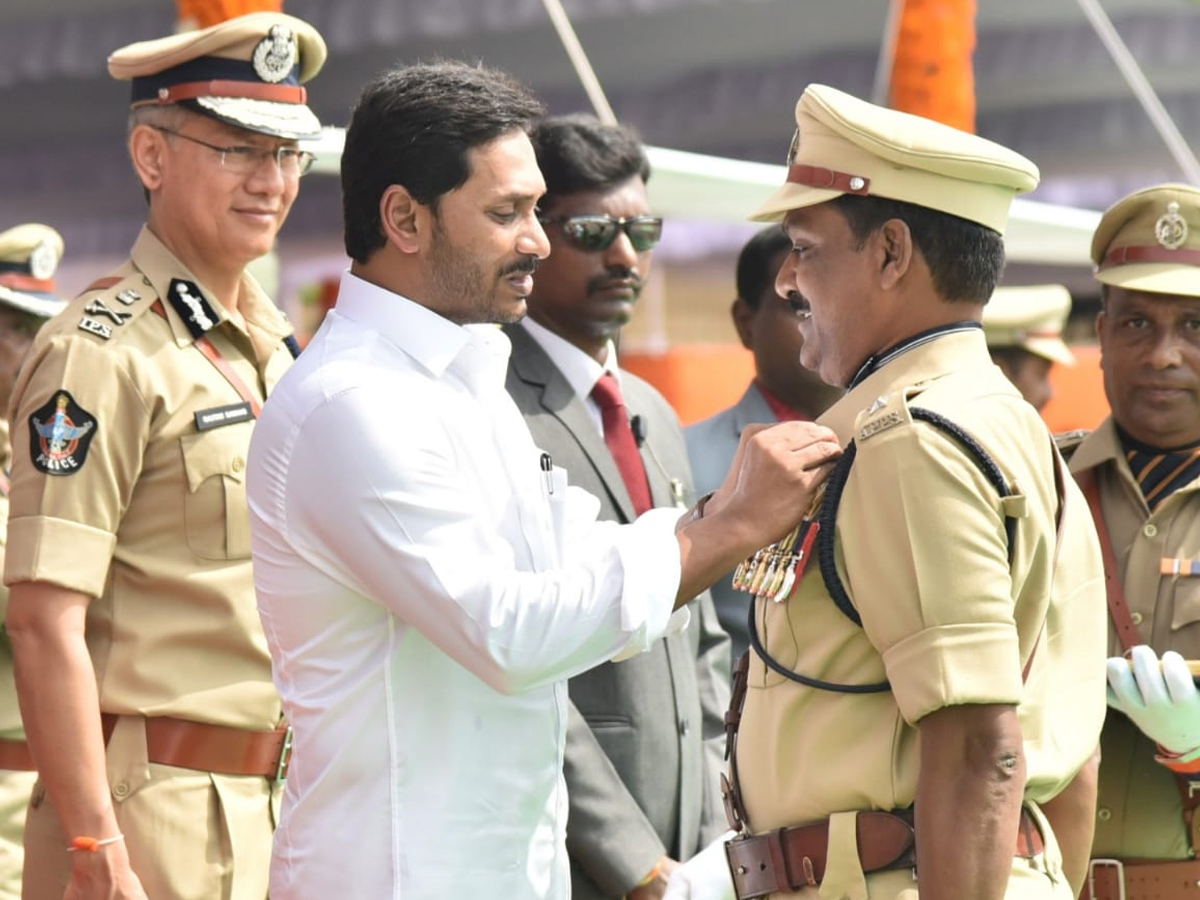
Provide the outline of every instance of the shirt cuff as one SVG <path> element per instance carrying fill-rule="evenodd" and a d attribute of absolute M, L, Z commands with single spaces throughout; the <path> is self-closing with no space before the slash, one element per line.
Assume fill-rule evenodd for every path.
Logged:
<path fill-rule="evenodd" d="M 116 536 L 112 533 L 76 522 L 40 516 L 16 518 L 8 523 L 8 539 L 5 557 L 4 580 L 6 585 L 29 581 L 46 582 L 93 597 L 99 597 L 103 591 L 116 543 Z"/>
<path fill-rule="evenodd" d="M 680 510 L 673 508 L 660 508 L 647 511 L 634 522 L 616 529 L 615 548 L 621 561 L 623 576 L 621 607 L 621 628 L 633 634 L 618 658 L 623 659 L 648 649 L 666 634 L 672 621 L 672 613 L 681 578 L 680 546 L 674 532 Z M 674 618 L 676 625 L 682 620 L 682 627 L 686 627 L 688 617 Z"/>
<path fill-rule="evenodd" d="M 971 704 L 1019 704 L 1023 695 L 1016 630 L 1011 624 L 993 623 L 951 625 L 929 628 L 910 636 L 885 652 L 883 658 L 894 696 L 905 720 L 914 724 L 926 715 L 944 707 Z"/>

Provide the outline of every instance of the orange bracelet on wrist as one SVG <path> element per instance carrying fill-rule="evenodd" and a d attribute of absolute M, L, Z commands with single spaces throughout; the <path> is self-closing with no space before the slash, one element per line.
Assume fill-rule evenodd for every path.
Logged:
<path fill-rule="evenodd" d="M 84 852 L 93 853 L 97 852 L 104 846 L 116 843 L 124 840 L 124 834 L 117 834 L 116 836 L 103 839 L 99 839 L 88 836 L 78 836 L 72 839 L 67 849 L 70 852 Z"/>
<path fill-rule="evenodd" d="M 1189 761 L 1184 761 L 1180 758 L 1196 751 L 1190 751 L 1182 753 L 1176 753 L 1157 744 L 1159 754 L 1154 757 L 1157 762 L 1175 773 L 1185 775 L 1195 775 L 1200 774 L 1200 757 Z"/>
<path fill-rule="evenodd" d="M 663 861 L 661 858 L 650 871 L 648 875 L 639 882 L 635 889 L 645 887 L 651 883 L 662 874 L 663 867 Z"/>

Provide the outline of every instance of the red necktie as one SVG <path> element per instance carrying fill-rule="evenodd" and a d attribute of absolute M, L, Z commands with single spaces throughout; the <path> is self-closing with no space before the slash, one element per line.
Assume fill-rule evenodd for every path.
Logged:
<path fill-rule="evenodd" d="M 641 514 L 653 507 L 645 469 L 632 431 L 626 409 L 617 380 L 611 373 L 605 372 L 595 385 L 590 395 L 601 410 L 605 442 L 621 474 L 637 515 Z"/>

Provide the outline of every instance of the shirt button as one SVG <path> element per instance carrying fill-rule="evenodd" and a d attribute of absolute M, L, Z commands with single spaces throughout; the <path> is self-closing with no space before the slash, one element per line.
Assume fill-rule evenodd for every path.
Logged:
<path fill-rule="evenodd" d="M 1143 620 L 1143 616 L 1138 612 L 1132 612 L 1130 618 L 1134 625 L 1140 625 Z"/>
<path fill-rule="evenodd" d="M 1106 822 L 1110 820 L 1112 816 L 1111 810 L 1104 808 L 1099 808 L 1097 811 L 1097 818 L 1101 821 Z"/>
<path fill-rule="evenodd" d="M 241 473 L 244 468 L 244 460 L 240 457 L 235 457 L 232 461 L 231 469 L 235 473 Z"/>
<path fill-rule="evenodd" d="M 114 785 L 113 792 L 118 798 L 122 798 L 128 795 L 129 791 L 128 782 L 122 781 Z"/>
<path fill-rule="evenodd" d="M 1142 532 L 1145 537 L 1150 538 L 1154 538 L 1157 534 L 1157 528 L 1153 523 L 1148 523 L 1143 527 Z"/>
<path fill-rule="evenodd" d="M 685 718 L 679 721 L 679 730 L 681 735 L 685 737 L 690 733 L 690 723 L 689 719 Z"/>

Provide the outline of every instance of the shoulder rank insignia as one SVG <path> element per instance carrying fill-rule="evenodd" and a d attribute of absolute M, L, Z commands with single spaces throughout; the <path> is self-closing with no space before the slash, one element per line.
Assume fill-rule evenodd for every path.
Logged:
<path fill-rule="evenodd" d="M 172 279 L 169 286 L 167 299 L 185 323 L 195 340 L 217 325 L 219 318 L 196 284 L 182 279 Z"/>
<path fill-rule="evenodd" d="M 97 430 L 96 419 L 77 404 L 71 394 L 65 390 L 58 390 L 47 403 L 29 416 L 29 430 L 32 460 L 35 468 L 48 475 L 59 476 L 72 474 L 83 466 L 90 444 Z"/>
<path fill-rule="evenodd" d="M 1068 462 L 1081 443 L 1090 435 L 1091 431 L 1087 429 L 1078 429 L 1053 435 L 1055 446 Z"/>

